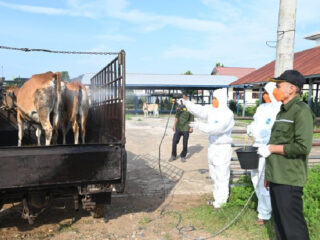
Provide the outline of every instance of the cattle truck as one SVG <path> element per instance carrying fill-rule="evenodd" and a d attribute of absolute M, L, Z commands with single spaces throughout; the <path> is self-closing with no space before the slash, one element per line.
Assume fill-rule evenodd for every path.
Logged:
<path fill-rule="evenodd" d="M 0 114 L 0 209 L 4 204 L 22 202 L 22 218 L 27 219 L 31 225 L 40 212 L 49 206 L 54 198 L 73 198 L 75 210 L 82 208 L 91 212 L 94 217 L 101 217 L 106 204 L 110 204 L 112 191 L 120 193 L 124 191 L 126 176 L 127 155 L 125 148 L 125 54 L 123 49 L 114 60 L 92 77 L 89 88 L 90 102 L 90 107 L 88 116 L 86 142 L 85 144 L 73 145 L 73 132 L 69 131 L 69 139 L 66 145 L 61 144 L 46 146 L 37 146 L 31 123 L 25 131 L 22 147 L 17 147 L 17 133 L 16 112 L 1 109 Z M 2 85 L 2 94 L 4 88 Z"/>

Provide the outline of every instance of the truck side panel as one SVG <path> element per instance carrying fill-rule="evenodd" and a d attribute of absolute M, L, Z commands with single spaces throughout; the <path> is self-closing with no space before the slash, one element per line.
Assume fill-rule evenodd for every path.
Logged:
<path fill-rule="evenodd" d="M 117 180 L 121 179 L 121 146 L 91 145 L 86 145 L 82 146 L 61 146 L 39 147 L 27 147 L 15 148 L 15 152 L 10 148 L 0 148 L 0 189 L 5 189 L 38 186 L 36 187 L 64 184 L 87 183 L 92 183 L 104 181 Z"/>

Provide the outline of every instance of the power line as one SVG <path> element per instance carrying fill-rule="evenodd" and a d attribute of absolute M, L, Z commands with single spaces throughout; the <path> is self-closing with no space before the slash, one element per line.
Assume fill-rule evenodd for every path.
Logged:
<path fill-rule="evenodd" d="M 49 53 L 66 54 L 74 54 L 91 55 L 117 55 L 120 53 L 118 52 L 94 52 L 76 51 L 63 51 L 57 50 L 41 49 L 23 48 L 12 47 L 4 46 L 0 46 L 0 49 L 11 50 L 21 51 L 28 52 L 45 52 Z"/>

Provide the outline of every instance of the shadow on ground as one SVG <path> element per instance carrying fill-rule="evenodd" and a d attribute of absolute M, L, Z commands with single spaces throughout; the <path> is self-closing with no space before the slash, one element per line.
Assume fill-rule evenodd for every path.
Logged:
<path fill-rule="evenodd" d="M 188 154 L 189 152 L 188 158 L 189 158 L 196 153 L 199 153 L 203 148 L 203 146 L 199 144 L 198 144 L 194 146 L 189 146 L 188 149 Z"/>

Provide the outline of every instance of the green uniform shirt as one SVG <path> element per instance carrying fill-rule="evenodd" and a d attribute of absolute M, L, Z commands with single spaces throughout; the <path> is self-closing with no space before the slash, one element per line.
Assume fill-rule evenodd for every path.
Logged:
<path fill-rule="evenodd" d="M 308 105 L 300 101 L 298 95 L 285 105 L 282 105 L 280 111 L 277 115 L 276 120 L 272 128 L 269 144 L 278 145 L 284 145 L 284 149 L 285 155 L 275 154 L 271 154 L 266 160 L 265 175 L 265 179 L 274 183 L 283 184 L 302 187 L 306 181 L 307 175 L 307 170 L 308 156 L 311 150 L 312 144 L 314 121 L 314 116 Z"/>
<path fill-rule="evenodd" d="M 185 109 L 179 113 L 176 113 L 175 117 L 178 119 L 176 126 L 176 129 L 185 132 L 189 132 L 190 126 L 189 128 L 189 123 L 192 121 L 194 121 L 194 116 Z"/>

